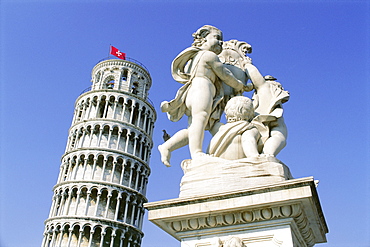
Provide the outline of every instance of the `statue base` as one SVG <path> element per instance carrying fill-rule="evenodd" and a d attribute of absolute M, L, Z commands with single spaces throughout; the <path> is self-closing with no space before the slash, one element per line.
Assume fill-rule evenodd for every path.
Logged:
<path fill-rule="evenodd" d="M 148 203 L 143 206 L 149 210 L 149 220 L 180 241 L 182 247 L 232 247 L 237 246 L 260 247 L 274 247 L 278 246 L 291 247 L 304 247 L 326 242 L 326 234 L 328 230 L 320 204 L 316 189 L 316 184 L 312 177 L 288 180 L 267 185 L 263 185 L 236 191 L 193 196 Z"/>
<path fill-rule="evenodd" d="M 183 161 L 181 165 L 184 172 L 184 175 L 181 181 L 179 197 L 186 197 L 194 195 L 199 195 L 233 191 L 243 188 L 249 188 L 261 185 L 265 185 L 283 181 L 293 179 L 288 167 L 280 161 L 274 157 L 263 157 L 247 158 L 236 160 L 228 160 L 216 157 L 204 156 L 196 159 Z"/>

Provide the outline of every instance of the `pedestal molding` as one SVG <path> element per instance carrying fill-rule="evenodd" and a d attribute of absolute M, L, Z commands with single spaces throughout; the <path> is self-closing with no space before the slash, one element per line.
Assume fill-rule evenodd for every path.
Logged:
<path fill-rule="evenodd" d="M 229 193 L 224 193 L 204 195 L 196 197 L 179 198 L 156 202 L 145 203 L 143 206 L 149 210 L 148 219 L 154 223 L 178 240 L 194 238 L 198 236 L 213 238 L 219 234 L 225 234 L 234 235 L 239 232 L 244 232 L 258 229 L 260 231 L 267 229 L 289 228 L 292 233 L 292 241 L 300 243 L 298 246 L 312 246 L 318 243 L 326 242 L 325 235 L 328 231 L 316 191 L 316 183 L 312 177 L 295 179 L 264 186 L 260 186 L 236 191 Z"/>

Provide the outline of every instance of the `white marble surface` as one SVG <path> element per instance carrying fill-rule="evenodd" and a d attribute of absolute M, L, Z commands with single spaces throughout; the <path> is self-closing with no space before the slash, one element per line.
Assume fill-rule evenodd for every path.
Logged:
<path fill-rule="evenodd" d="M 271 246 L 300 247 L 312 246 L 318 243 L 326 242 L 326 234 L 328 230 L 319 201 L 316 190 L 316 183 L 312 177 L 294 179 L 263 186 L 257 186 L 253 188 L 231 192 L 217 193 L 206 195 L 180 198 L 156 202 L 146 203 L 145 207 L 149 210 L 148 219 L 181 242 L 181 247 L 219 246 L 223 242 L 233 236 L 241 239 L 247 247 L 267 247 Z"/>
<path fill-rule="evenodd" d="M 284 181 L 292 178 L 289 168 L 280 161 L 274 157 L 262 157 L 248 158 L 236 160 L 228 160 L 220 158 L 208 156 L 204 156 L 196 159 L 183 161 L 182 166 L 184 173 L 184 175 L 181 181 L 180 192 L 180 197 L 184 197 L 226 192 L 250 188 L 261 185 L 273 184 L 274 183 Z"/>

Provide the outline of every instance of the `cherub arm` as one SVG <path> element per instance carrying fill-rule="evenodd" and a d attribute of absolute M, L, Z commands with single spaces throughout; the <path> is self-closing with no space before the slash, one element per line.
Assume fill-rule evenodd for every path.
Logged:
<path fill-rule="evenodd" d="M 266 83 L 264 78 L 259 71 L 253 64 L 249 63 L 248 63 L 244 65 L 245 70 L 247 74 L 247 75 L 252 82 L 255 89 L 257 89 Z"/>
<path fill-rule="evenodd" d="M 204 57 L 205 61 L 212 69 L 217 76 L 224 82 L 228 85 L 234 88 L 238 91 L 243 91 L 244 85 L 240 80 L 236 79 L 230 70 L 224 66 L 225 65 L 221 62 L 216 54 L 212 52 L 207 52 Z"/>

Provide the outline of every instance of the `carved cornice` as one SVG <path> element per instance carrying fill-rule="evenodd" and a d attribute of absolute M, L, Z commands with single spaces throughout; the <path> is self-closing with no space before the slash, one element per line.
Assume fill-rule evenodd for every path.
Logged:
<path fill-rule="evenodd" d="M 242 224 L 259 221 L 291 217 L 298 215 L 299 205 L 285 205 L 287 206 L 267 207 L 262 209 L 246 210 L 248 211 L 231 212 L 215 215 L 211 215 L 195 218 L 181 220 L 168 223 L 169 227 L 176 232 L 204 229 L 205 228 L 210 228 L 222 226 L 226 226 L 238 224 Z"/>
<path fill-rule="evenodd" d="M 177 233 L 196 230 L 211 228 L 231 226 L 256 222 L 261 222 L 269 220 L 293 218 L 297 225 L 305 241 L 308 246 L 313 246 L 315 242 L 314 235 L 310 228 L 309 223 L 302 208 L 301 204 L 294 204 L 292 205 L 284 205 L 260 208 L 252 209 L 243 211 L 227 212 L 215 215 L 210 215 L 198 216 L 195 218 L 189 217 L 189 218 L 167 222 L 167 226 L 175 232 Z"/>
<path fill-rule="evenodd" d="M 207 234 L 214 235 L 218 233 L 241 231 L 246 231 L 254 229 L 268 229 L 271 227 L 279 225 L 289 226 L 307 246 L 312 246 L 317 243 L 327 242 L 325 235 L 328 231 L 317 196 L 313 177 L 289 180 L 273 184 L 255 187 L 233 192 L 229 192 L 173 199 L 163 201 L 147 203 L 143 206 L 149 210 L 148 219 L 176 238 L 180 240 L 185 237 L 193 237 L 202 234 Z"/>

